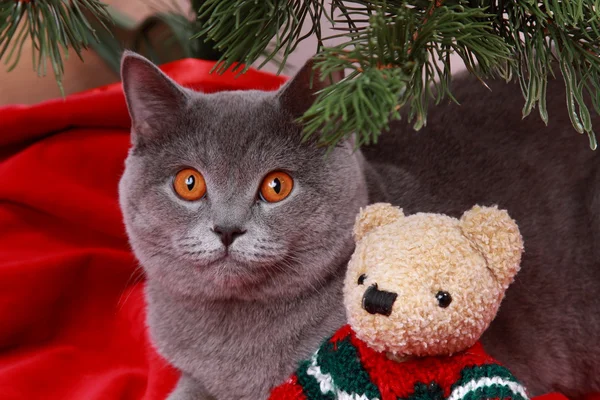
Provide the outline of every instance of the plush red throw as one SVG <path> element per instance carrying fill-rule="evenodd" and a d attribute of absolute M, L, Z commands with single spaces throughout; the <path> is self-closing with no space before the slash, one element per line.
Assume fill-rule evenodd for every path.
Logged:
<path fill-rule="evenodd" d="M 0 108 L 0 400 L 163 400 L 177 379 L 177 373 L 158 356 L 148 341 L 144 320 L 143 277 L 128 246 L 117 199 L 117 186 L 129 144 L 129 120 L 120 83 L 88 92 L 34 106 L 16 106 Z M 275 90 L 285 79 L 253 70 L 235 79 L 235 74 L 216 75 L 208 74 L 213 63 L 196 60 L 183 60 L 164 66 L 163 70 L 183 85 L 207 92 L 236 89 Z"/>

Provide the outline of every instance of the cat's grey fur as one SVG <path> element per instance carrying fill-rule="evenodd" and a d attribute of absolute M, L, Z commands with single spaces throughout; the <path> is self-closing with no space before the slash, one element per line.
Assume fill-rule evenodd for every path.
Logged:
<path fill-rule="evenodd" d="M 340 294 L 345 265 L 353 249 L 351 230 L 357 210 L 370 202 L 388 201 L 403 207 L 406 212 L 442 212 L 457 216 L 475 204 L 499 204 L 517 220 L 524 236 L 526 250 L 518 280 L 510 289 L 497 318 L 483 339 L 488 351 L 512 368 L 535 395 L 557 389 L 573 397 L 600 388 L 600 255 L 595 245 L 600 235 L 600 179 L 595 153 L 588 149 L 586 139 L 574 133 L 564 105 L 564 90 L 558 81 L 548 84 L 550 127 L 546 128 L 535 115 L 521 121 L 522 98 L 518 86 L 490 81 L 492 93 L 467 75 L 455 79 L 455 96 L 463 104 L 432 107 L 426 128 L 416 133 L 404 122 L 395 123 L 377 146 L 353 152 L 351 142 L 345 142 L 324 158 L 324 149 L 301 141 L 301 129 L 292 121 L 309 106 L 319 85 L 315 79 L 309 89 L 310 63 L 279 92 L 237 91 L 206 95 L 181 88 L 143 58 L 127 52 L 121 69 L 132 122 L 132 146 L 120 186 L 120 199 L 131 244 L 147 275 L 148 324 L 155 346 L 183 375 L 170 400 L 240 399 L 255 400 L 265 399 L 271 386 L 286 380 L 299 359 L 307 357 L 321 342 L 345 321 Z M 172 191 L 172 176 L 186 165 L 200 170 L 206 178 L 208 192 L 204 199 L 194 202 L 181 201 Z M 262 178 L 272 170 L 287 170 L 296 180 L 291 196 L 280 203 L 266 204 L 256 195 Z M 215 225 L 237 226 L 247 231 L 231 245 L 228 258 L 222 259 L 225 249 L 212 229 Z"/>

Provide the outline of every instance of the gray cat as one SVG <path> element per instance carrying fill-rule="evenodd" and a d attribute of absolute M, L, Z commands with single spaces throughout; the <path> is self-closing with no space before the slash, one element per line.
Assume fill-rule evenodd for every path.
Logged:
<path fill-rule="evenodd" d="M 388 201 L 403 207 L 406 212 L 442 212 L 457 216 L 475 204 L 500 204 L 518 221 L 525 239 L 526 251 L 520 276 L 508 293 L 498 316 L 483 340 L 489 352 L 511 367 L 535 395 L 558 389 L 573 397 L 600 390 L 600 254 L 595 243 L 600 232 L 600 174 L 586 140 L 573 132 L 564 103 L 565 94 L 560 82 L 550 82 L 548 104 L 552 124 L 546 129 L 536 116 L 521 121 L 522 99 L 517 86 L 491 81 L 492 93 L 467 75 L 456 78 L 455 94 L 463 106 L 443 105 L 431 110 L 427 128 L 415 133 L 404 121 L 393 124 L 377 146 L 354 152 L 351 140 L 340 144 L 325 158 L 325 148 L 301 141 L 301 128 L 292 121 L 307 109 L 320 85 L 315 78 L 310 89 L 310 62 L 278 92 L 238 91 L 204 95 L 180 87 L 144 58 L 127 52 L 122 63 L 123 84 L 132 120 L 132 146 L 120 185 L 120 200 L 131 245 L 147 275 L 148 323 L 152 339 L 160 353 L 183 373 L 169 400 L 265 399 L 271 387 L 284 381 L 297 364 L 345 321 L 340 295 L 345 266 L 353 250 L 352 227 L 359 208 L 375 201 Z"/>

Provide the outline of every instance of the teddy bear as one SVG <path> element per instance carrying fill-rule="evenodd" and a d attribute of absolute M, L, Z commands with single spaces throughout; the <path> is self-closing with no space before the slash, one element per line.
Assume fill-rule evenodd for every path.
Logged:
<path fill-rule="evenodd" d="M 389 204 L 377 203 L 364 208 L 357 217 L 354 232 L 356 247 L 349 263 L 344 285 L 344 300 L 348 323 L 322 344 L 309 360 L 302 361 L 294 374 L 285 383 L 271 390 L 271 400 L 351 399 L 356 400 L 426 400 L 529 399 L 526 390 L 511 372 L 486 353 L 479 340 L 494 318 L 507 289 L 519 271 L 524 242 L 517 225 L 507 212 L 496 207 L 475 206 L 463 214 L 460 219 L 441 214 L 421 213 L 405 216 L 401 209 Z"/>

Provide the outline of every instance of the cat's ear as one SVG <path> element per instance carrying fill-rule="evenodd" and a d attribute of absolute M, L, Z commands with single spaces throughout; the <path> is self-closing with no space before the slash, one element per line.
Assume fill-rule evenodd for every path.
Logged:
<path fill-rule="evenodd" d="M 295 118 L 301 117 L 315 101 L 317 92 L 323 89 L 331 84 L 343 78 L 343 71 L 323 79 L 319 70 L 315 68 L 314 59 L 309 59 L 297 73 L 279 90 L 278 97 L 282 108 L 286 110 Z"/>
<path fill-rule="evenodd" d="M 133 52 L 125 51 L 121 63 L 121 74 L 126 101 L 132 122 L 132 139 L 135 145 L 138 141 L 150 140 L 160 134 L 164 127 L 173 124 L 176 117 L 177 111 L 185 107 L 188 101 L 188 95 L 184 89 L 167 76 L 149 60 Z"/>

